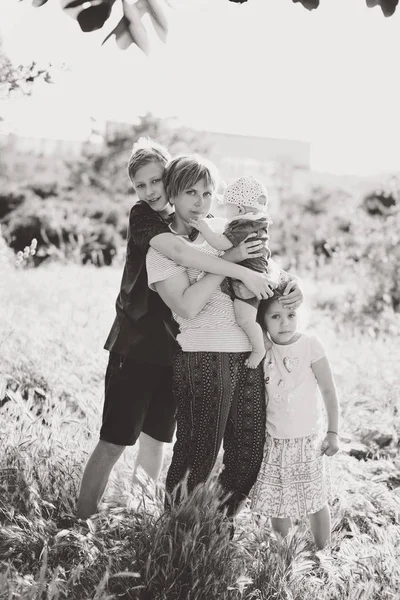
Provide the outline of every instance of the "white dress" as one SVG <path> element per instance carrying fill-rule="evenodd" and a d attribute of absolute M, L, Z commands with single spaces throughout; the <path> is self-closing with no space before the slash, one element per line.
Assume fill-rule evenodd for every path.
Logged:
<path fill-rule="evenodd" d="M 329 501 L 331 490 L 327 456 L 321 455 L 321 444 L 325 434 L 322 425 L 321 401 L 316 381 L 311 365 L 326 354 L 318 339 L 313 336 L 303 334 L 294 344 L 284 345 L 274 344 L 267 354 L 264 365 L 267 400 L 267 412 L 266 439 L 262 464 L 251 495 L 251 505 L 254 510 L 268 514 L 268 516 L 281 518 L 285 517 L 298 518 L 317 512 Z"/>

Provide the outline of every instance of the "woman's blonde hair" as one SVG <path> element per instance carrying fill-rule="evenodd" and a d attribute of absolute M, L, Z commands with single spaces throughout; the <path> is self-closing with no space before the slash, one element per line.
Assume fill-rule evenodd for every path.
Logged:
<path fill-rule="evenodd" d="M 169 199 L 178 197 L 181 193 L 195 185 L 202 180 L 214 190 L 217 188 L 219 180 L 217 169 L 214 164 L 202 157 L 197 155 L 183 155 L 175 158 L 168 163 L 163 174 L 163 181 L 166 193 Z"/>

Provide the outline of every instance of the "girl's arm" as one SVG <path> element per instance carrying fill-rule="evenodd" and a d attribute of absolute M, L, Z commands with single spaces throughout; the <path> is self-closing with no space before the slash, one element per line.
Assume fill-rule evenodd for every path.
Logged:
<path fill-rule="evenodd" d="M 162 281 L 154 282 L 154 287 L 164 302 L 173 312 L 186 319 L 190 319 L 196 316 L 208 302 L 224 278 L 223 276 L 208 274 L 190 286 L 189 279 L 187 273 L 183 272 Z"/>
<path fill-rule="evenodd" d="M 328 419 L 328 426 L 326 435 L 322 445 L 323 451 L 327 456 L 333 456 L 339 449 L 339 403 L 333 376 L 328 359 L 324 356 L 311 365 L 324 401 Z"/>
<path fill-rule="evenodd" d="M 222 278 L 229 277 L 242 281 L 246 286 L 257 298 L 261 298 L 262 294 L 271 295 L 269 287 L 270 280 L 259 273 L 254 272 L 240 265 L 235 264 L 235 261 L 241 261 L 247 258 L 260 256 L 262 254 L 250 251 L 260 247 L 260 242 L 250 240 L 229 251 L 221 258 L 206 254 L 196 249 L 195 245 L 189 245 L 181 241 L 178 237 L 171 233 L 163 233 L 153 237 L 150 241 L 150 246 L 169 258 L 177 264 L 198 269 L 207 273 L 223 276 Z"/>

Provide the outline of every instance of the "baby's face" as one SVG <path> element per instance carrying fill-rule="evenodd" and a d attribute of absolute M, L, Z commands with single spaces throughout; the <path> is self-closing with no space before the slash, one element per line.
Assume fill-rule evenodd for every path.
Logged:
<path fill-rule="evenodd" d="M 245 212 L 244 207 L 240 206 L 230 203 L 226 203 L 224 206 L 225 218 L 229 220 L 234 218 L 241 214 L 245 214 Z"/>

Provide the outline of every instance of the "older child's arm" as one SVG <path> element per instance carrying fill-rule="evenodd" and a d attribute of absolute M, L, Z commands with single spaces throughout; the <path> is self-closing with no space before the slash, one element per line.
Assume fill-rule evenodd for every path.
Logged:
<path fill-rule="evenodd" d="M 221 258 L 206 254 L 196 249 L 195 245 L 189 245 L 181 241 L 178 237 L 171 233 L 163 233 L 153 237 L 150 241 L 150 246 L 179 265 L 196 268 L 207 273 L 211 273 L 240 280 L 254 295 L 260 298 L 261 293 L 265 291 L 266 287 L 272 283 L 269 278 L 265 278 L 262 274 L 254 272 L 240 265 L 235 264 L 235 262 L 241 262 L 247 258 L 261 256 L 258 251 L 261 246 L 261 242 L 249 240 L 242 243 L 236 248 L 230 250 Z"/>
<path fill-rule="evenodd" d="M 329 456 L 335 455 L 339 448 L 339 403 L 332 373 L 328 359 L 324 356 L 312 364 L 311 367 L 315 376 L 325 404 L 328 420 L 327 432 L 322 445 L 323 453 Z"/>
<path fill-rule="evenodd" d="M 228 250 L 234 246 L 225 235 L 216 232 L 212 230 L 207 221 L 207 219 L 198 219 L 196 220 L 191 220 L 190 225 L 201 233 L 207 242 L 213 247 L 218 250 Z"/>

